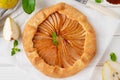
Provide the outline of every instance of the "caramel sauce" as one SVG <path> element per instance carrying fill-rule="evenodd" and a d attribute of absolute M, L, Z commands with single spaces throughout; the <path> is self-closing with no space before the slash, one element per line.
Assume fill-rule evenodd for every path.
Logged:
<path fill-rule="evenodd" d="M 108 0 L 106 1 L 112 4 L 120 4 L 120 0 Z"/>

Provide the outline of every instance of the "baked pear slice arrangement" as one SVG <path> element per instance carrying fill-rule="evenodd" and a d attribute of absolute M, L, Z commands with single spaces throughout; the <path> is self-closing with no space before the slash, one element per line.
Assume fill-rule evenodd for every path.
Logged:
<path fill-rule="evenodd" d="M 102 80 L 120 80 L 120 63 L 111 61 L 106 61 L 103 66 L 102 73 Z"/>

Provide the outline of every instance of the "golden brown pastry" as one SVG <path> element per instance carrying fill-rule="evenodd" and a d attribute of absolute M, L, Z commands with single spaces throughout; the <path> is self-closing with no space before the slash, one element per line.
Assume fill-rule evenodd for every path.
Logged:
<path fill-rule="evenodd" d="M 63 3 L 60 3 L 53 6 L 41 10 L 30 19 L 25 26 L 25 28 L 23 32 L 23 35 L 22 40 L 24 49 L 30 61 L 37 69 L 45 74 L 45 75 L 53 77 L 66 77 L 75 74 L 87 66 L 95 55 L 96 51 L 96 40 L 95 33 L 92 27 L 89 23 L 84 15 L 80 12 L 71 6 L 67 4 Z M 56 45 L 54 44 L 52 34 L 55 33 L 56 35 L 56 39 L 57 43 Z"/>

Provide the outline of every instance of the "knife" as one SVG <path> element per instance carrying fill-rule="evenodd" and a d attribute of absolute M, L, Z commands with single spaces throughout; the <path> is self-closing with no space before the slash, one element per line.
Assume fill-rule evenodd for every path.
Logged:
<path fill-rule="evenodd" d="M 93 2 L 89 0 L 74 0 L 77 1 L 87 6 L 88 7 L 89 7 L 98 11 L 105 15 L 109 16 L 116 19 L 120 19 L 120 14 L 119 14 L 112 10 L 100 5 Z"/>

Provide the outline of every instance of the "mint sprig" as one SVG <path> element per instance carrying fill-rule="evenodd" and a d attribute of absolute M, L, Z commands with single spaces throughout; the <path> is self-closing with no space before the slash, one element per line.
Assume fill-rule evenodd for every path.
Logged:
<path fill-rule="evenodd" d="M 57 46 L 58 45 L 57 36 L 55 32 L 52 33 L 52 38 L 53 44 Z"/>
<path fill-rule="evenodd" d="M 22 5 L 23 9 L 27 14 L 31 14 L 35 9 L 35 0 L 22 0 Z"/>
<path fill-rule="evenodd" d="M 95 0 L 95 2 L 100 3 L 103 1 L 101 0 Z"/>
<path fill-rule="evenodd" d="M 18 44 L 18 41 L 16 40 L 14 40 L 14 44 L 12 45 L 14 45 L 11 51 L 11 56 L 15 55 L 17 52 L 20 52 L 20 50 L 21 49 L 17 48 Z"/>
<path fill-rule="evenodd" d="M 14 42 L 14 47 L 17 47 L 18 43 L 18 41 L 16 39 Z"/>
<path fill-rule="evenodd" d="M 110 53 L 110 58 L 112 61 L 116 61 L 117 59 L 117 57 L 115 53 L 113 52 Z"/>

